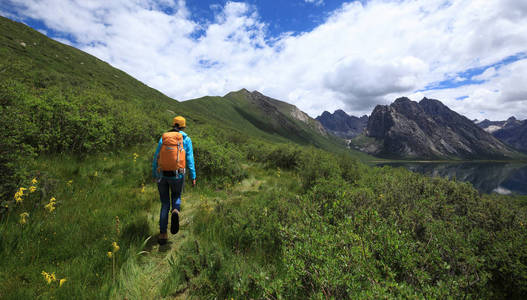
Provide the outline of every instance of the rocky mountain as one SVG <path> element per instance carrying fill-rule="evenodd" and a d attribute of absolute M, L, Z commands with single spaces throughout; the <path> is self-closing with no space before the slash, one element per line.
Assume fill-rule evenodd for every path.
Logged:
<path fill-rule="evenodd" d="M 377 155 L 386 157 L 409 158 L 438 159 L 502 159 L 516 157 L 521 155 L 476 125 L 469 119 L 451 110 L 437 100 L 424 98 L 418 103 L 404 97 L 398 99 L 390 105 L 380 105 L 376 106 L 369 119 L 365 135 L 355 147 Z"/>
<path fill-rule="evenodd" d="M 520 151 L 527 153 L 527 120 L 524 120 L 521 124 L 514 126 L 506 126 L 492 133 L 495 137 L 506 143 L 511 146 Z"/>
<path fill-rule="evenodd" d="M 503 142 L 507 144 L 520 151 L 527 153 L 527 120 L 518 120 L 513 116 L 505 121 L 493 121 L 485 120 L 481 122 L 477 122 L 476 124 Z"/>
<path fill-rule="evenodd" d="M 478 126 L 482 128 L 486 131 L 492 134 L 493 133 L 499 130 L 506 128 L 510 129 L 520 127 L 523 123 L 523 121 L 518 120 L 513 116 L 511 117 L 505 121 L 491 121 L 487 119 L 484 120 L 480 122 L 475 122 Z"/>
<path fill-rule="evenodd" d="M 368 116 L 365 115 L 359 118 L 354 116 L 351 116 L 342 110 L 338 109 L 332 114 L 327 111 L 325 111 L 319 116 L 314 119 L 318 120 L 326 130 L 338 136 L 346 139 L 350 139 L 355 137 L 363 132 L 367 125 L 368 121 Z"/>

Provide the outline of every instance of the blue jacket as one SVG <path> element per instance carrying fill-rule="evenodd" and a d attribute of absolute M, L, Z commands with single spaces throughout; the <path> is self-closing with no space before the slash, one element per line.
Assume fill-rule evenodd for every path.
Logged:
<path fill-rule="evenodd" d="M 190 177 L 192 180 L 196 179 L 196 174 L 194 161 L 193 152 L 192 142 L 190 138 L 185 132 L 179 131 L 183 136 L 183 147 L 185 151 L 186 155 L 186 166 L 190 173 Z M 161 177 L 169 179 L 180 179 L 185 175 L 181 174 L 177 176 L 172 177 L 162 176 L 158 171 L 158 158 L 159 154 L 162 144 L 162 138 L 160 138 L 154 157 L 152 165 L 152 173 L 155 178 L 161 178 Z"/>

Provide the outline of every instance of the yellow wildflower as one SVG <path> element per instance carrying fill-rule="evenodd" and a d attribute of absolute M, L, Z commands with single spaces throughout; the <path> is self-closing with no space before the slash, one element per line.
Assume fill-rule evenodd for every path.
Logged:
<path fill-rule="evenodd" d="M 49 285 L 51 282 L 51 280 L 49 278 L 49 274 L 47 272 L 43 271 L 40 273 L 42 274 L 44 278 L 47 282 Z"/>
<path fill-rule="evenodd" d="M 26 188 L 22 187 L 20 187 L 18 191 L 15 193 L 14 198 L 17 204 L 18 203 L 19 203 L 23 201 L 22 196 L 24 195 L 24 191 L 27 190 Z"/>
<path fill-rule="evenodd" d="M 114 254 L 115 252 L 119 251 L 120 247 L 119 246 L 117 243 L 118 242 L 114 242 L 112 243 L 113 249 Z"/>
<path fill-rule="evenodd" d="M 143 182 L 141 192 L 142 193 L 146 192 L 145 191 L 145 186 Z"/>
<path fill-rule="evenodd" d="M 29 215 L 29 213 L 25 212 L 23 213 L 21 213 L 20 216 L 20 224 L 26 224 L 27 222 L 27 218 Z"/>
<path fill-rule="evenodd" d="M 73 180 L 69 180 L 67 183 L 67 185 L 69 185 L 70 186 L 73 182 Z"/>
<path fill-rule="evenodd" d="M 35 178 L 33 178 L 31 182 L 33 183 L 31 184 L 37 184 L 38 182 L 39 181 Z"/>
<path fill-rule="evenodd" d="M 59 283 L 59 287 L 60 287 L 68 280 L 65 278 L 61 279 L 60 279 Z"/>
<path fill-rule="evenodd" d="M 44 271 L 43 270 L 41 274 L 45 277 L 44 278 L 48 284 L 51 284 L 52 281 L 56 281 L 55 273 L 53 273 L 51 274 Z"/>
<path fill-rule="evenodd" d="M 51 211 L 55 210 L 55 206 L 54 208 L 53 203 L 50 203 L 46 205 L 45 207 L 49 212 L 53 212 Z"/>
<path fill-rule="evenodd" d="M 36 187 L 34 186 L 30 186 L 29 191 L 31 193 L 35 192 L 36 191 Z"/>
<path fill-rule="evenodd" d="M 51 197 L 53 198 L 50 198 L 50 203 L 52 203 L 56 202 L 56 198 L 55 197 Z"/>
<path fill-rule="evenodd" d="M 107 251 L 107 256 L 110 258 L 112 258 L 113 253 L 110 251 L 108 253 Z"/>
<path fill-rule="evenodd" d="M 94 177 L 98 177 L 98 172 L 96 171 L 95 170 Z"/>
<path fill-rule="evenodd" d="M 55 197 L 54 197 L 50 199 L 48 204 L 44 205 L 44 208 L 48 210 L 50 212 L 54 211 L 55 209 L 55 205 L 56 205 L 55 201 Z"/>

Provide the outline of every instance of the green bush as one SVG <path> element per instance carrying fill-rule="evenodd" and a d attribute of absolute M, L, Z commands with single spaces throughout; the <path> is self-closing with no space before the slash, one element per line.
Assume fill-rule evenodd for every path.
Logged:
<path fill-rule="evenodd" d="M 34 145 L 28 143 L 29 136 L 33 135 L 36 130 L 36 125 L 30 121 L 30 116 L 25 109 L 17 104 L 29 96 L 25 94 L 23 89 L 20 93 L 15 93 L 21 86 L 13 82 L 0 83 L 0 126 L 2 129 L 0 132 L 0 199 L 12 199 L 12 195 L 23 180 L 28 178 L 31 164 L 35 156 L 35 150 Z"/>
<path fill-rule="evenodd" d="M 265 161 L 266 165 L 271 168 L 280 168 L 290 170 L 296 169 L 300 166 L 301 158 L 301 149 L 297 146 L 281 145 L 271 150 L 266 156 Z"/>
<path fill-rule="evenodd" d="M 341 174 L 341 170 L 337 160 L 336 160 L 334 156 L 324 151 L 310 147 L 305 150 L 302 153 L 301 161 L 299 167 L 299 173 L 304 187 L 307 189 L 314 185 L 319 179 L 335 179 L 339 178 Z"/>
<path fill-rule="evenodd" d="M 289 227 L 286 233 L 284 265 L 290 272 L 287 279 L 288 297 L 378 297 L 387 293 L 396 296 L 418 295 L 428 298 L 437 298 L 467 296 L 472 298 L 521 297 L 526 293 L 527 284 L 522 274 L 526 274 L 527 245 L 523 242 L 527 236 L 522 224 L 525 220 L 525 212 L 512 210 L 507 204 L 489 196 L 481 197 L 470 185 L 437 178 L 429 178 L 400 169 L 382 168 L 363 173 L 354 186 L 336 179 L 318 181 L 303 197 L 302 207 L 312 213 L 304 222 Z M 357 262 L 357 255 L 363 259 Z M 347 278 L 341 282 L 338 278 Z"/>
<path fill-rule="evenodd" d="M 300 153 L 300 167 L 294 170 L 304 184 L 303 189 L 272 189 L 248 202 L 234 201 L 205 207 L 195 219 L 195 232 L 198 239 L 193 247 L 200 253 L 190 261 L 182 261 L 173 271 L 194 270 L 195 274 L 179 274 L 179 285 L 187 282 L 192 294 L 202 297 L 303 298 L 381 298 L 385 297 L 406 298 L 523 298 L 526 294 L 527 239 L 525 210 L 505 198 L 479 195 L 470 185 L 439 178 L 430 178 L 401 169 L 367 167 L 353 160 L 316 151 L 305 150 Z M 275 178 L 277 182 L 296 182 L 289 173 L 287 179 Z M 282 149 L 272 155 L 288 158 L 287 152 Z M 247 147 L 253 153 L 262 149 Z"/>
<path fill-rule="evenodd" d="M 166 118 L 153 108 L 146 111 L 135 103 L 115 99 L 96 86 L 84 89 L 81 94 L 74 90 L 52 86 L 36 92 L 20 82 L 9 80 L 0 81 L 0 109 L 1 115 L 0 124 L 4 129 L 1 134 L 0 149 L 1 154 L 0 167 L 2 174 L 1 195 L 11 194 L 18 183 L 27 177 L 29 162 L 35 154 L 74 153 L 81 156 L 90 153 L 120 149 L 151 141 L 166 125 Z"/>
<path fill-rule="evenodd" d="M 239 150 L 234 147 L 227 144 L 219 144 L 209 138 L 194 137 L 193 140 L 194 157 L 198 176 L 214 186 L 220 187 L 237 182 L 247 177 L 247 173 L 242 166 L 243 155 Z"/>

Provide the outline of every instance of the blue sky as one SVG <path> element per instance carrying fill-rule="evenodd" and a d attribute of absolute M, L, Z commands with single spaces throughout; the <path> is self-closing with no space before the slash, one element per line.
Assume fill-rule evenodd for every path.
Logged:
<path fill-rule="evenodd" d="M 342 109 L 354 115 L 369 114 L 376 104 L 389 104 L 400 95 L 416 100 L 426 97 L 439 99 L 453 109 L 472 118 L 505 119 L 511 115 L 527 119 L 527 2 L 512 0 L 383 0 L 357 1 L 309 0 L 274 1 L 250 0 L 245 1 L 121 0 L 5 0 L 0 3 L 0 15 L 22 22 L 61 42 L 74 46 L 112 64 L 151 86 L 176 99 L 183 100 L 209 95 L 223 95 L 233 90 L 248 88 L 294 104 L 314 117 L 326 110 Z"/>
<path fill-rule="evenodd" d="M 431 83 L 421 90 L 419 91 L 427 91 L 445 89 L 451 89 L 460 87 L 468 85 L 479 85 L 484 83 L 491 78 L 481 78 L 481 76 L 486 70 L 491 69 L 497 70 L 508 65 L 527 58 L 527 52 L 521 52 L 507 57 L 506 57 L 497 62 L 488 65 L 472 68 L 467 69 L 463 71 L 459 72 L 448 78 L 439 82 L 435 82 Z M 462 96 L 455 99 L 462 100 L 468 98 L 468 96 Z"/>
<path fill-rule="evenodd" d="M 292 1 L 284 0 L 280 1 L 258 0 L 245 1 L 248 5 L 255 6 L 262 21 L 268 24 L 267 30 L 270 37 L 277 37 L 286 32 L 291 32 L 294 34 L 311 31 L 317 26 L 323 23 L 329 14 L 341 7 L 345 1 L 326 0 L 309 2 L 303 1 Z M 200 23 L 213 22 L 216 12 L 222 9 L 228 1 L 224 0 L 220 1 L 188 1 L 187 6 L 192 15 L 192 19 Z"/>

